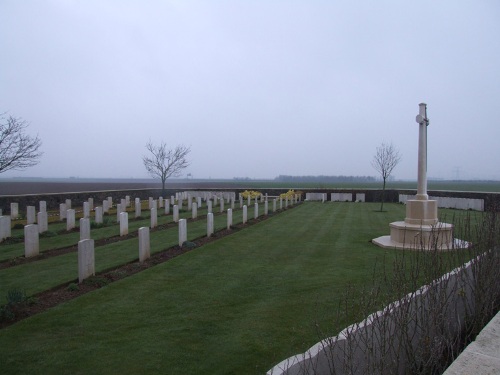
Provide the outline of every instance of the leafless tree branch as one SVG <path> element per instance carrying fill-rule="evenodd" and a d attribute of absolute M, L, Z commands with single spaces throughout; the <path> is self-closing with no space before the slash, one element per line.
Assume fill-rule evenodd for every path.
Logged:
<path fill-rule="evenodd" d="M 0 173 L 10 170 L 22 170 L 35 165 L 39 163 L 39 160 L 43 153 L 39 150 L 42 143 L 38 136 L 32 137 L 24 133 L 29 124 L 22 119 L 9 116 L 8 118 L 0 117 Z"/>
<path fill-rule="evenodd" d="M 170 177 L 179 177 L 183 169 L 187 168 L 191 164 L 187 159 L 187 155 L 191 152 L 190 147 L 179 145 L 172 149 L 168 149 L 166 143 L 163 142 L 159 145 L 154 145 L 150 140 L 146 145 L 146 149 L 151 153 L 147 156 L 143 156 L 143 162 L 146 169 L 151 176 L 155 178 L 159 178 L 162 182 L 162 189 L 165 190 L 165 182 Z"/>

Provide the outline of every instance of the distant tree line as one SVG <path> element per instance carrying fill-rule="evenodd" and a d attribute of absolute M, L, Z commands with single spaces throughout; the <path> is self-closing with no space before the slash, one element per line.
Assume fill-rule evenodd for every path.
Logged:
<path fill-rule="evenodd" d="M 299 176 L 283 175 L 279 175 L 273 180 L 281 182 L 317 182 L 324 183 L 347 182 L 375 182 L 377 178 L 370 176 L 345 176 L 341 175 L 337 176 L 327 176 L 323 175 L 315 176 Z"/>

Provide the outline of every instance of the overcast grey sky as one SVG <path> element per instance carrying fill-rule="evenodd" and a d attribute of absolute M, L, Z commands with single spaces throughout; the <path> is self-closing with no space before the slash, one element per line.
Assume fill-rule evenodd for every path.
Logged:
<path fill-rule="evenodd" d="M 0 111 L 30 121 L 29 132 L 42 138 L 44 154 L 39 165 L 23 171 L 4 172 L 0 177 L 22 176 L 57 177 L 148 177 L 141 160 L 148 140 L 191 146 L 191 165 L 185 172 L 196 178 L 273 178 L 279 175 L 378 175 L 370 164 L 377 146 L 384 142 L 392 142 L 404 156 L 394 173 L 395 178 L 416 179 L 418 126 L 415 120 L 420 102 L 428 103 L 428 176 L 440 178 L 477 178 L 500 179 L 500 1 L 444 1 L 246 1 L 0 0 Z"/>

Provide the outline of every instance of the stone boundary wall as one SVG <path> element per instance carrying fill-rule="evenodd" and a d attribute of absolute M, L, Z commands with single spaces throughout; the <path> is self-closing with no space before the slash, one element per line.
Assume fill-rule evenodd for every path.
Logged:
<path fill-rule="evenodd" d="M 463 198 L 447 197 L 439 197 L 429 196 L 429 200 L 436 200 L 439 208 L 451 208 L 456 209 L 469 210 L 484 211 L 484 199 Z M 406 204 L 406 200 L 414 200 L 416 195 L 399 194 L 399 202 Z"/>
<path fill-rule="evenodd" d="M 26 206 L 38 206 L 39 201 L 47 201 L 47 210 L 57 210 L 60 203 L 64 203 L 66 199 L 71 199 L 74 206 L 82 206 L 84 201 L 93 198 L 96 205 L 109 196 L 113 197 L 113 202 L 117 202 L 128 194 L 132 199 L 137 197 L 144 201 L 150 197 L 157 198 L 163 194 L 160 188 L 153 189 L 136 189 L 57 193 L 45 194 L 11 195 L 0 195 L 0 208 L 4 214 L 10 213 L 10 203 L 19 202 L 19 212 L 26 212 Z M 302 191 L 302 200 L 304 200 L 307 193 L 324 194 L 331 200 L 332 194 L 351 194 L 353 201 L 359 201 L 362 195 L 365 202 L 380 202 L 382 191 L 378 189 L 301 189 L 296 189 Z M 484 203 L 484 211 L 500 211 L 500 193 L 429 191 L 429 195 L 436 197 L 463 198 L 472 199 L 482 199 Z M 166 189 L 164 199 L 181 191 L 205 191 L 209 190 L 215 193 L 235 192 L 236 196 L 249 188 L 216 188 L 212 189 L 202 188 L 189 189 L 184 188 L 180 189 Z M 416 190 L 390 190 L 385 191 L 385 202 L 399 203 L 399 195 L 416 195 Z M 278 196 L 294 187 L 287 188 L 251 188 L 269 196 Z"/>
<path fill-rule="evenodd" d="M 500 312 L 498 312 L 494 318 L 486 325 L 476 338 L 459 356 L 448 368 L 442 375 L 452 375 L 473 374 L 477 375 L 500 374 Z"/>
<path fill-rule="evenodd" d="M 447 334 L 457 335 L 463 327 L 466 318 L 475 312 L 475 289 L 479 267 L 483 258 L 488 261 L 486 253 L 457 268 L 431 283 L 386 306 L 383 310 L 370 315 L 363 321 L 347 327 L 336 336 L 321 340 L 304 353 L 293 356 L 281 362 L 268 371 L 266 375 L 341 374 L 360 374 L 375 373 L 379 368 L 381 362 L 387 365 L 387 373 L 406 374 L 408 369 L 404 350 L 408 350 L 408 345 L 399 345 L 408 337 L 412 337 L 411 343 L 416 351 L 417 344 L 430 332 L 426 332 L 432 324 L 425 315 L 438 300 L 443 304 L 441 322 L 446 322 Z M 402 316 L 416 317 L 409 320 L 405 333 L 395 329 Z M 396 368 L 389 368 L 391 363 Z M 389 345 L 387 340 L 393 340 Z"/>

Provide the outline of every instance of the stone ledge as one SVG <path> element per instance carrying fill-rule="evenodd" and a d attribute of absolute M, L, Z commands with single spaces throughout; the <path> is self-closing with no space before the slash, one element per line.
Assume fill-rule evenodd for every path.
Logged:
<path fill-rule="evenodd" d="M 470 344 L 448 368 L 442 375 L 463 375 L 467 374 L 482 375 L 493 375 L 500 374 L 500 311 L 483 329 L 476 338 L 476 340 Z"/>

